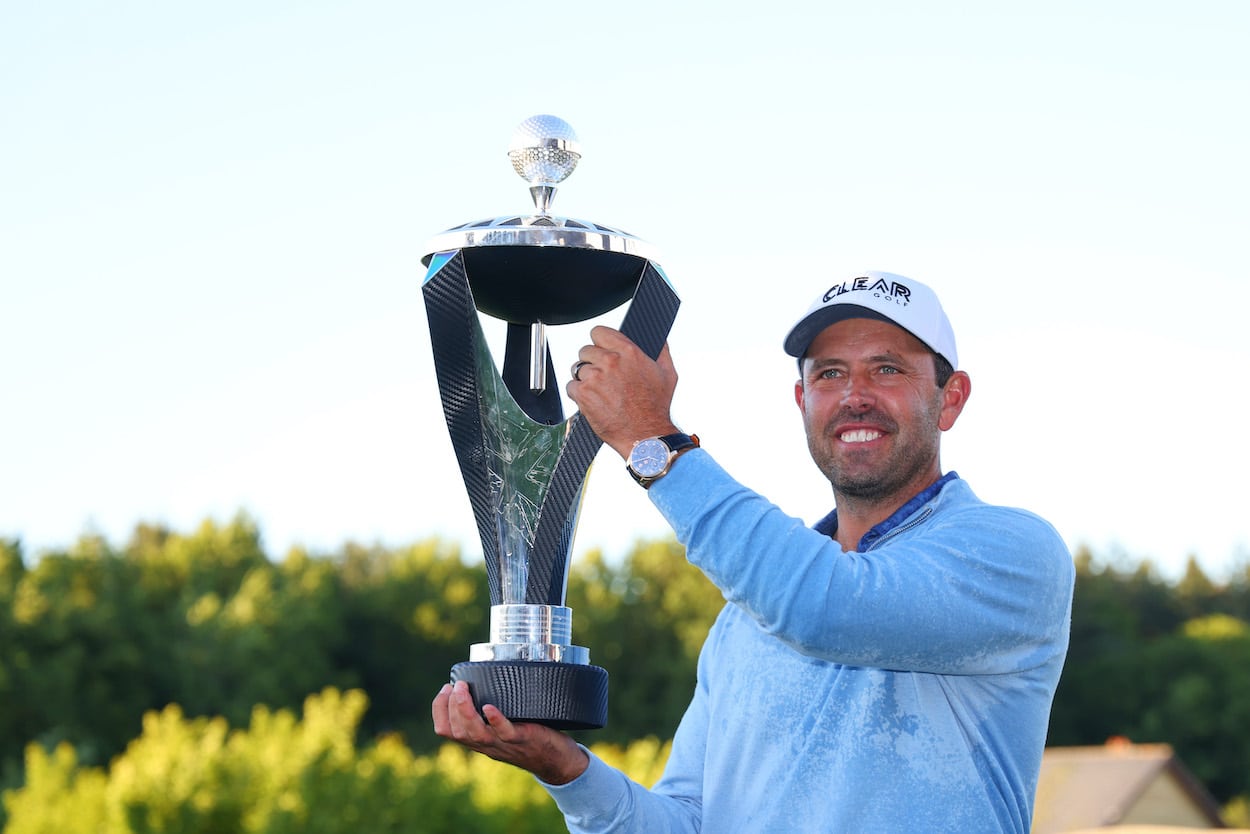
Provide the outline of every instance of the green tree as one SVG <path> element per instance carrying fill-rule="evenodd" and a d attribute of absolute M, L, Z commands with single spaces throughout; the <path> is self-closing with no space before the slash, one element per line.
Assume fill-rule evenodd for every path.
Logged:
<path fill-rule="evenodd" d="M 1222 802 L 1238 795 L 1250 797 L 1250 628 L 1245 622 L 1225 615 L 1213 615 L 1188 622 L 1176 633 L 1149 646 L 1144 654 L 1143 674 L 1137 684 L 1140 691 L 1140 713 L 1130 736 L 1139 741 L 1160 741 L 1170 743 L 1195 776 Z"/>
<path fill-rule="evenodd" d="M 154 659 L 145 655 L 135 572 L 99 536 L 85 535 L 67 552 L 45 554 L 19 580 L 13 611 L 21 653 L 21 696 L 14 706 L 47 744 L 70 738 L 79 746 L 79 755 L 91 761 L 100 760 L 119 748 L 138 731 L 138 718 L 152 701 L 144 690 L 145 670 Z"/>
<path fill-rule="evenodd" d="M 1121 734 L 1138 710 L 1136 679 L 1140 673 L 1140 662 L 1137 656 L 1140 638 L 1140 612 L 1125 589 L 1133 579 L 1097 562 L 1089 549 L 1079 549 L 1075 555 L 1076 574 L 1069 651 L 1052 710 L 1048 743 L 1055 745 L 1100 744 L 1112 735 Z"/>
<path fill-rule="evenodd" d="M 255 704 L 297 705 L 305 695 L 327 685 L 350 686 L 357 682 L 353 670 L 336 665 L 345 636 L 333 565 L 312 560 L 296 550 L 280 567 L 266 562 L 251 568 L 225 599 L 209 591 L 188 606 L 177 662 L 179 703 L 193 715 L 221 714 L 234 723 L 245 721 Z"/>
<path fill-rule="evenodd" d="M 458 547 L 436 539 L 396 550 L 348 544 L 336 558 L 344 603 L 344 632 L 349 637 L 339 648 L 337 658 L 340 667 L 351 669 L 376 706 L 364 724 L 367 733 L 398 732 L 417 750 L 432 750 L 440 741 L 432 732 L 428 706 L 456 663 L 467 660 L 470 644 L 488 641 L 489 592 L 483 564 L 467 565 L 461 560 Z"/>
<path fill-rule="evenodd" d="M 1190 555 L 1187 559 L 1185 570 L 1175 589 L 1178 605 L 1187 619 L 1201 617 L 1209 613 L 1220 611 L 1224 602 L 1222 589 L 1216 586 L 1201 568 L 1196 556 Z"/>
<path fill-rule="evenodd" d="M 23 670 L 29 666 L 28 655 L 20 640 L 14 613 L 14 607 L 19 586 L 25 573 L 20 541 L 0 538 L 0 704 L 8 705 L 0 710 L 0 789 L 16 783 L 20 777 L 19 764 L 15 754 L 27 740 L 26 731 L 30 717 L 25 711 L 25 704 L 21 694 Z"/>
<path fill-rule="evenodd" d="M 302 718 L 291 711 L 257 707 L 246 727 L 234 729 L 221 717 L 188 718 L 176 705 L 143 716 L 143 733 L 107 768 L 82 765 L 70 744 L 61 743 L 50 754 L 37 744 L 27 748 L 27 784 L 2 796 L 9 816 L 5 834 L 327 834 L 403 832 L 501 834 L 543 834 L 563 828 L 561 818 L 552 801 L 530 775 L 448 744 L 427 757 L 417 757 L 393 735 L 359 747 L 354 740 L 368 701 L 362 692 L 328 689 L 304 701 Z M 608 761 L 621 764 L 647 785 L 653 780 L 667 755 L 668 746 L 649 740 L 627 749 L 597 748 Z"/>
<path fill-rule="evenodd" d="M 245 720 L 256 702 L 294 707 L 309 693 L 328 685 L 353 685 L 353 670 L 338 667 L 339 644 L 346 640 L 336 564 L 295 554 L 277 566 L 264 555 L 257 526 L 243 515 L 225 524 L 206 521 L 188 537 L 142 524 L 124 549 L 113 548 L 99 536 L 85 535 L 69 550 L 45 552 L 26 570 L 15 546 L 6 546 L 0 559 L 0 632 L 6 635 L 0 655 L 0 686 L 11 687 L 0 729 L 0 762 L 17 762 L 23 743 L 36 739 L 51 747 L 63 739 L 73 742 L 78 759 L 99 764 L 115 754 L 137 733 L 143 712 L 176 701 L 193 714 L 223 714 L 236 721 Z"/>
<path fill-rule="evenodd" d="M 1212 582 L 1192 559 L 1184 577 L 1173 585 L 1160 581 L 1147 562 L 1125 571 L 1099 564 L 1086 549 L 1076 553 L 1077 576 L 1073 611 L 1071 647 L 1052 711 L 1049 745 L 1102 744 L 1109 736 L 1125 736 L 1139 742 L 1170 742 L 1186 764 L 1222 802 L 1250 795 L 1245 751 L 1250 749 L 1250 653 L 1244 622 L 1225 612 L 1236 609 L 1237 577 L 1224 586 Z"/>

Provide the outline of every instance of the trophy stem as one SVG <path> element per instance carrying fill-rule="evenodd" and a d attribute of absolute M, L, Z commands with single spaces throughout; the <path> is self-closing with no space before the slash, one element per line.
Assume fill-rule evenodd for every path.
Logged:
<path fill-rule="evenodd" d="M 571 609 L 565 606 L 537 605 L 503 605 L 492 607 L 490 629 L 491 641 L 498 643 L 534 642 L 568 644 L 571 639 Z"/>
<path fill-rule="evenodd" d="M 496 661 L 546 661 L 583 664 L 589 664 L 589 651 L 584 647 L 571 645 L 572 610 L 564 606 L 522 604 L 492 605 L 490 615 L 490 643 L 473 644 L 470 648 L 469 658 L 471 662 Z"/>
<path fill-rule="evenodd" d="M 534 185 L 529 188 L 537 213 L 541 215 L 548 215 L 557 189 L 552 185 Z"/>
<path fill-rule="evenodd" d="M 532 323 L 530 330 L 530 390 L 539 395 L 547 389 L 547 347 L 546 326 L 542 321 Z"/>

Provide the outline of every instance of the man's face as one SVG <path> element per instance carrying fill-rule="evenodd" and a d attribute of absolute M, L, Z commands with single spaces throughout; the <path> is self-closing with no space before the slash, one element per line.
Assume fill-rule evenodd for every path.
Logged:
<path fill-rule="evenodd" d="M 943 389 L 936 386 L 933 353 L 909 333 L 890 323 L 866 319 L 850 319 L 827 327 L 812 343 L 802 364 L 802 377 L 795 385 L 795 398 L 803 417 L 812 458 L 834 487 L 836 495 L 874 501 L 908 499 L 940 477 L 939 434 L 953 425 L 971 388 L 966 374 L 958 371 Z"/>

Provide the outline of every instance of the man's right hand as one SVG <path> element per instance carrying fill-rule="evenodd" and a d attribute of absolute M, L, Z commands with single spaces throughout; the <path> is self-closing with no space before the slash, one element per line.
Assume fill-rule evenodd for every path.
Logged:
<path fill-rule="evenodd" d="M 434 728 L 437 735 L 452 740 L 496 760 L 517 766 L 532 773 L 544 782 L 555 785 L 566 784 L 581 775 L 590 763 L 583 749 L 567 735 L 541 724 L 509 721 L 494 705 L 483 705 L 481 714 L 476 710 L 467 683 L 461 681 L 454 684 L 445 684 L 431 704 Z"/>
<path fill-rule="evenodd" d="M 599 437 L 627 460 L 634 442 L 649 437 L 671 434 L 678 431 L 669 415 L 678 377 L 667 344 L 655 360 L 651 360 L 637 345 L 621 332 L 599 324 L 591 330 L 592 343 L 582 347 L 578 352 L 579 365 L 577 377 L 566 384 L 566 392 Z"/>

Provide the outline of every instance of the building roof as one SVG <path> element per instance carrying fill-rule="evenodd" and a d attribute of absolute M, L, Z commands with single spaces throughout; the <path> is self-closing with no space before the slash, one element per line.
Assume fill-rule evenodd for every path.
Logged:
<path fill-rule="evenodd" d="M 1136 824 L 1181 825 L 1202 828 L 1223 827 L 1218 806 L 1209 794 L 1176 757 L 1169 744 L 1135 744 L 1117 737 L 1103 746 L 1048 748 L 1044 754 L 1035 805 L 1033 834 L 1054 834 L 1128 823 Z"/>
<path fill-rule="evenodd" d="M 1193 834 L 1193 832 L 1203 830 L 1188 827 L 1146 825 L 1128 825 L 1126 826 L 1116 826 L 1092 828 L 1087 828 L 1066 832 L 1066 834 Z M 1244 834 L 1247 829 L 1220 829 L 1225 834 Z"/>

